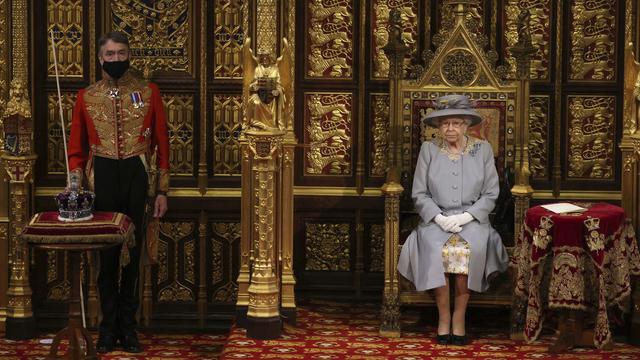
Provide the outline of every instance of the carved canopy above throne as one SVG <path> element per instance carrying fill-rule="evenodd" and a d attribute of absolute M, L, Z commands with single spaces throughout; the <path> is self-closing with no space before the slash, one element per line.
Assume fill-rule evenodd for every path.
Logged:
<path fill-rule="evenodd" d="M 514 245 L 513 237 L 514 231 L 528 205 L 529 191 L 516 191 L 517 196 L 524 196 L 525 201 L 515 201 L 515 210 L 511 191 L 514 174 L 521 188 L 532 189 L 528 185 L 528 165 L 526 150 L 526 125 L 523 120 L 527 118 L 526 100 L 528 81 L 505 80 L 503 68 L 494 66 L 497 56 L 494 52 L 485 52 L 484 47 L 486 40 L 468 30 L 464 22 L 465 6 L 463 1 L 458 1 L 455 21 L 452 29 L 442 31 L 438 36 L 440 45 L 434 53 L 429 52 L 424 55 L 425 65 L 402 70 L 398 67 L 390 80 L 391 129 L 389 142 L 392 153 L 387 181 L 383 187 L 386 198 L 385 215 L 385 291 L 383 303 L 381 334 L 391 336 L 399 336 L 399 308 L 401 304 L 434 303 L 430 295 L 423 292 L 416 292 L 407 281 L 401 281 L 397 272 L 397 261 L 404 232 L 409 233 L 416 223 L 416 215 L 410 220 L 414 205 L 410 198 L 413 173 L 422 142 L 438 136 L 437 131 L 424 125 L 422 120 L 434 107 L 435 99 L 446 94 L 464 94 L 471 98 L 484 121 L 468 130 L 469 135 L 486 140 L 492 145 L 501 182 L 501 194 L 496 204 L 493 219 L 494 226 L 501 234 L 506 246 Z M 494 281 L 493 289 L 486 293 L 472 295 L 470 303 L 511 305 L 512 284 L 508 276 L 504 275 Z M 403 50 L 402 45 L 390 39 L 387 51 L 392 66 Z M 403 66 L 398 60 L 395 66 Z"/>

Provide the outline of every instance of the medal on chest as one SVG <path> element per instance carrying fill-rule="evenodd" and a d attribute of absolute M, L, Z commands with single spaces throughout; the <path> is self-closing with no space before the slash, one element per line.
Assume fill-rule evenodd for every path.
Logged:
<path fill-rule="evenodd" d="M 130 94 L 133 107 L 137 109 L 145 107 L 144 106 L 144 102 L 142 98 L 141 93 L 137 91 L 135 91 Z"/>

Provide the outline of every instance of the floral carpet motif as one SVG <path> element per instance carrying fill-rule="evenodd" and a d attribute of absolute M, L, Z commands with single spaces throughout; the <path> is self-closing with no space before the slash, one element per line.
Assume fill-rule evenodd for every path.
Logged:
<path fill-rule="evenodd" d="M 140 334 L 139 339 L 145 351 L 139 354 L 130 354 L 118 349 L 107 354 L 99 354 L 100 360 L 191 360 L 217 360 L 227 335 L 204 334 L 158 335 L 150 335 Z M 0 360 L 44 360 L 48 354 L 50 341 L 54 335 L 50 334 L 32 340 L 18 341 L 7 340 L 0 333 Z M 62 355 L 66 349 L 66 341 L 58 354 Z M 94 345 L 98 337 L 94 335 Z"/>
<path fill-rule="evenodd" d="M 99 357 L 103 360 L 192 360 L 273 359 L 280 360 L 297 359 L 331 360 L 338 359 L 395 360 L 458 359 L 558 359 L 623 360 L 640 359 L 640 348 L 620 342 L 623 338 L 618 338 L 613 351 L 598 350 L 594 348 L 579 348 L 563 354 L 549 354 L 546 350 L 554 339 L 549 331 L 545 331 L 538 341 L 531 343 L 510 340 L 508 332 L 508 308 L 503 311 L 469 309 L 469 333 L 472 337 L 472 344 L 465 346 L 439 345 L 435 343 L 435 309 L 429 307 L 420 315 L 431 318 L 423 322 L 417 310 L 403 310 L 402 338 L 386 338 L 378 335 L 380 304 L 347 304 L 331 302 L 315 301 L 303 303 L 297 310 L 297 327 L 285 325 L 282 336 L 276 340 L 257 340 L 247 338 L 245 330 L 233 326 L 228 334 L 199 334 L 161 335 L 140 334 L 140 340 L 146 352 L 139 354 L 129 354 L 117 349 L 113 352 Z M 44 360 L 48 353 L 49 342 L 53 335 L 49 334 L 32 340 L 20 341 L 7 340 L 0 333 L 0 360 Z"/>
<path fill-rule="evenodd" d="M 403 315 L 403 332 L 401 338 L 385 338 L 378 335 L 379 317 L 379 305 L 355 305 L 315 302 L 298 307 L 296 328 L 285 324 L 281 338 L 277 340 L 257 340 L 247 338 L 245 330 L 233 326 L 221 355 L 220 360 L 247 359 L 310 359 L 319 360 L 352 359 L 382 360 L 471 359 L 584 359 L 597 360 L 602 359 L 613 360 L 640 359 L 640 348 L 617 342 L 613 351 L 605 351 L 592 348 L 578 348 L 564 354 L 549 354 L 546 350 L 554 339 L 551 335 L 544 335 L 537 341 L 530 343 L 510 340 L 508 332 L 508 310 L 503 311 L 499 319 L 490 319 L 479 309 L 469 309 L 471 318 L 469 332 L 472 337 L 472 344 L 465 346 L 439 345 L 434 340 L 435 334 L 434 321 L 428 321 L 428 326 Z"/>

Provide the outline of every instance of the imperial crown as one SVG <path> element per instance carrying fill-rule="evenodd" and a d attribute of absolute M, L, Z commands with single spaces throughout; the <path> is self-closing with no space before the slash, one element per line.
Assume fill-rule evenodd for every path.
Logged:
<path fill-rule="evenodd" d="M 93 206 L 95 198 L 95 194 L 90 191 L 86 191 L 80 188 L 79 183 L 78 175 L 71 175 L 69 187 L 55 197 L 59 213 L 58 219 L 61 221 L 76 221 L 89 220 L 93 218 Z"/>

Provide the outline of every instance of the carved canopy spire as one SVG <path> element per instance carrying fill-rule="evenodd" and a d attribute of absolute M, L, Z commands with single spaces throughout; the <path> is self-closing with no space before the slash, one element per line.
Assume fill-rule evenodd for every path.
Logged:
<path fill-rule="evenodd" d="M 390 66 L 389 69 L 389 78 L 402 77 L 402 68 L 401 70 L 405 55 L 409 50 L 402 38 L 403 28 L 402 30 L 401 15 L 399 8 L 393 8 L 390 12 L 388 25 L 389 39 L 387 44 L 382 48 L 388 58 Z"/>
<path fill-rule="evenodd" d="M 517 26 L 518 30 L 518 41 L 515 46 L 510 49 L 510 50 L 516 59 L 516 64 L 517 68 L 516 75 L 517 79 L 528 79 L 530 71 L 530 63 L 531 55 L 535 53 L 536 51 L 532 44 L 530 28 L 530 13 L 528 9 L 522 9 L 518 17 L 518 22 Z"/>
<path fill-rule="evenodd" d="M 467 13 L 474 11 L 479 4 L 479 0 L 445 0 L 443 5 L 450 5 L 453 7 L 453 11 L 455 15 L 455 24 L 463 22 Z"/>

